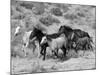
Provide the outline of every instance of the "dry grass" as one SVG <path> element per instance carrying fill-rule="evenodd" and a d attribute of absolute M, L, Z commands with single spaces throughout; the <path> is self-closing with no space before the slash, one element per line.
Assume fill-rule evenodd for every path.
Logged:
<path fill-rule="evenodd" d="M 61 71 L 65 71 L 78 70 L 91 69 L 95 69 L 95 54 L 92 52 L 85 52 L 84 56 L 82 56 L 84 54 L 81 52 L 80 53 L 81 56 L 80 57 L 78 56 L 77 58 L 76 56 L 72 54 L 71 57 L 72 58 L 66 58 L 63 60 L 59 59 L 47 58 L 46 59 L 44 62 L 41 57 L 41 59 L 40 59 L 36 57 L 21 58 L 13 58 L 12 61 L 12 73 L 31 73 L 44 72 L 48 72 Z"/>

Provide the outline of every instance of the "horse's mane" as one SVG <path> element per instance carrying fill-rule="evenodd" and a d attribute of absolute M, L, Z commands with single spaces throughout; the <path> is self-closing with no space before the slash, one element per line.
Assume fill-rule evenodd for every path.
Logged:
<path fill-rule="evenodd" d="M 49 41 L 52 41 L 52 39 L 55 39 L 59 37 L 62 33 L 54 33 L 52 34 L 47 34 L 46 36 Z"/>
<path fill-rule="evenodd" d="M 36 27 L 34 27 L 33 30 L 33 32 L 43 32 L 41 30 Z"/>
<path fill-rule="evenodd" d="M 52 33 L 54 34 L 50 34 L 46 35 L 47 37 L 52 38 L 56 38 L 60 36 L 62 34 L 60 33 Z"/>
<path fill-rule="evenodd" d="M 66 25 L 62 26 L 61 26 L 59 30 L 63 29 L 69 31 L 73 31 L 73 29 L 69 26 L 64 26 Z"/>
<path fill-rule="evenodd" d="M 37 37 L 35 38 L 40 39 L 43 35 L 44 37 L 44 32 L 43 34 L 42 30 L 38 29 L 37 27 L 33 27 L 33 29 L 31 33 L 29 38 L 32 39 L 33 37 Z"/>
<path fill-rule="evenodd" d="M 86 36 L 90 38 L 90 35 L 88 34 L 89 33 L 79 29 L 75 29 L 73 30 L 75 34 L 82 37 L 82 36 Z"/>

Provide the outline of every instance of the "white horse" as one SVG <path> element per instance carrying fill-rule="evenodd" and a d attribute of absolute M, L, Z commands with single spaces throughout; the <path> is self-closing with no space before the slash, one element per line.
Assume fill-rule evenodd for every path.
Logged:
<path fill-rule="evenodd" d="M 24 33 L 23 39 L 22 40 L 23 42 L 22 49 L 25 53 L 25 57 L 27 52 L 26 51 L 29 44 L 29 37 L 32 31 L 31 30 L 29 31 Z"/>
<path fill-rule="evenodd" d="M 67 44 L 67 39 L 63 33 L 61 36 L 60 34 L 60 37 L 53 39 L 55 38 L 51 38 L 51 40 L 50 40 L 45 36 L 43 37 L 41 43 L 40 44 L 48 43 L 49 46 L 53 53 L 54 52 L 55 52 L 57 56 L 58 52 L 58 49 L 65 49 L 63 51 L 65 56 L 66 52 L 66 50 L 67 46 L 66 48 Z"/>
<path fill-rule="evenodd" d="M 19 32 L 21 27 L 19 26 L 17 26 L 15 30 L 14 36 L 17 36 Z"/>

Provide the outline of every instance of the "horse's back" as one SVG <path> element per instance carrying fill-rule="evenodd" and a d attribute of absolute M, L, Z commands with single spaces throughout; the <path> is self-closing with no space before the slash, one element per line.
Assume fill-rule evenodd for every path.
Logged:
<path fill-rule="evenodd" d="M 59 37 L 55 39 L 52 40 L 52 44 L 58 46 L 56 47 L 60 47 L 64 45 L 66 41 L 65 38 L 66 37 L 61 37 L 63 36 Z"/>

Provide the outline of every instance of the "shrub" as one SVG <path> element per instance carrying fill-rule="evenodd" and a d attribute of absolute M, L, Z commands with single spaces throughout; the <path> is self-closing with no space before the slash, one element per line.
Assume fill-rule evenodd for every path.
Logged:
<path fill-rule="evenodd" d="M 20 4 L 20 6 L 25 7 L 27 9 L 32 9 L 34 5 L 32 3 L 28 3 L 24 2 Z"/>
<path fill-rule="evenodd" d="M 81 17 L 85 17 L 85 14 L 81 12 L 78 12 L 77 15 Z"/>
<path fill-rule="evenodd" d="M 68 4 L 67 5 L 65 4 L 61 4 L 57 3 L 56 6 L 61 9 L 62 9 L 65 14 L 68 10 L 69 12 L 69 7 L 72 5 Z"/>
<path fill-rule="evenodd" d="M 43 14 L 45 10 L 43 9 L 45 8 L 40 7 L 36 7 L 32 9 L 32 11 L 35 15 L 39 15 Z"/>
<path fill-rule="evenodd" d="M 58 8 L 53 8 L 50 10 L 52 11 L 50 12 L 56 16 L 62 16 L 63 15 L 62 11 Z"/>
<path fill-rule="evenodd" d="M 78 18 L 76 15 L 72 14 L 65 14 L 64 17 L 66 19 L 73 20 Z"/>
<path fill-rule="evenodd" d="M 54 23 L 59 23 L 61 22 L 57 19 L 52 17 L 52 16 L 49 16 L 45 17 L 40 18 L 40 20 L 39 21 L 43 24 L 47 26 L 52 25 Z"/>
<path fill-rule="evenodd" d="M 14 17 L 14 19 L 16 19 L 20 20 L 25 18 L 25 16 L 20 14 Z"/>

